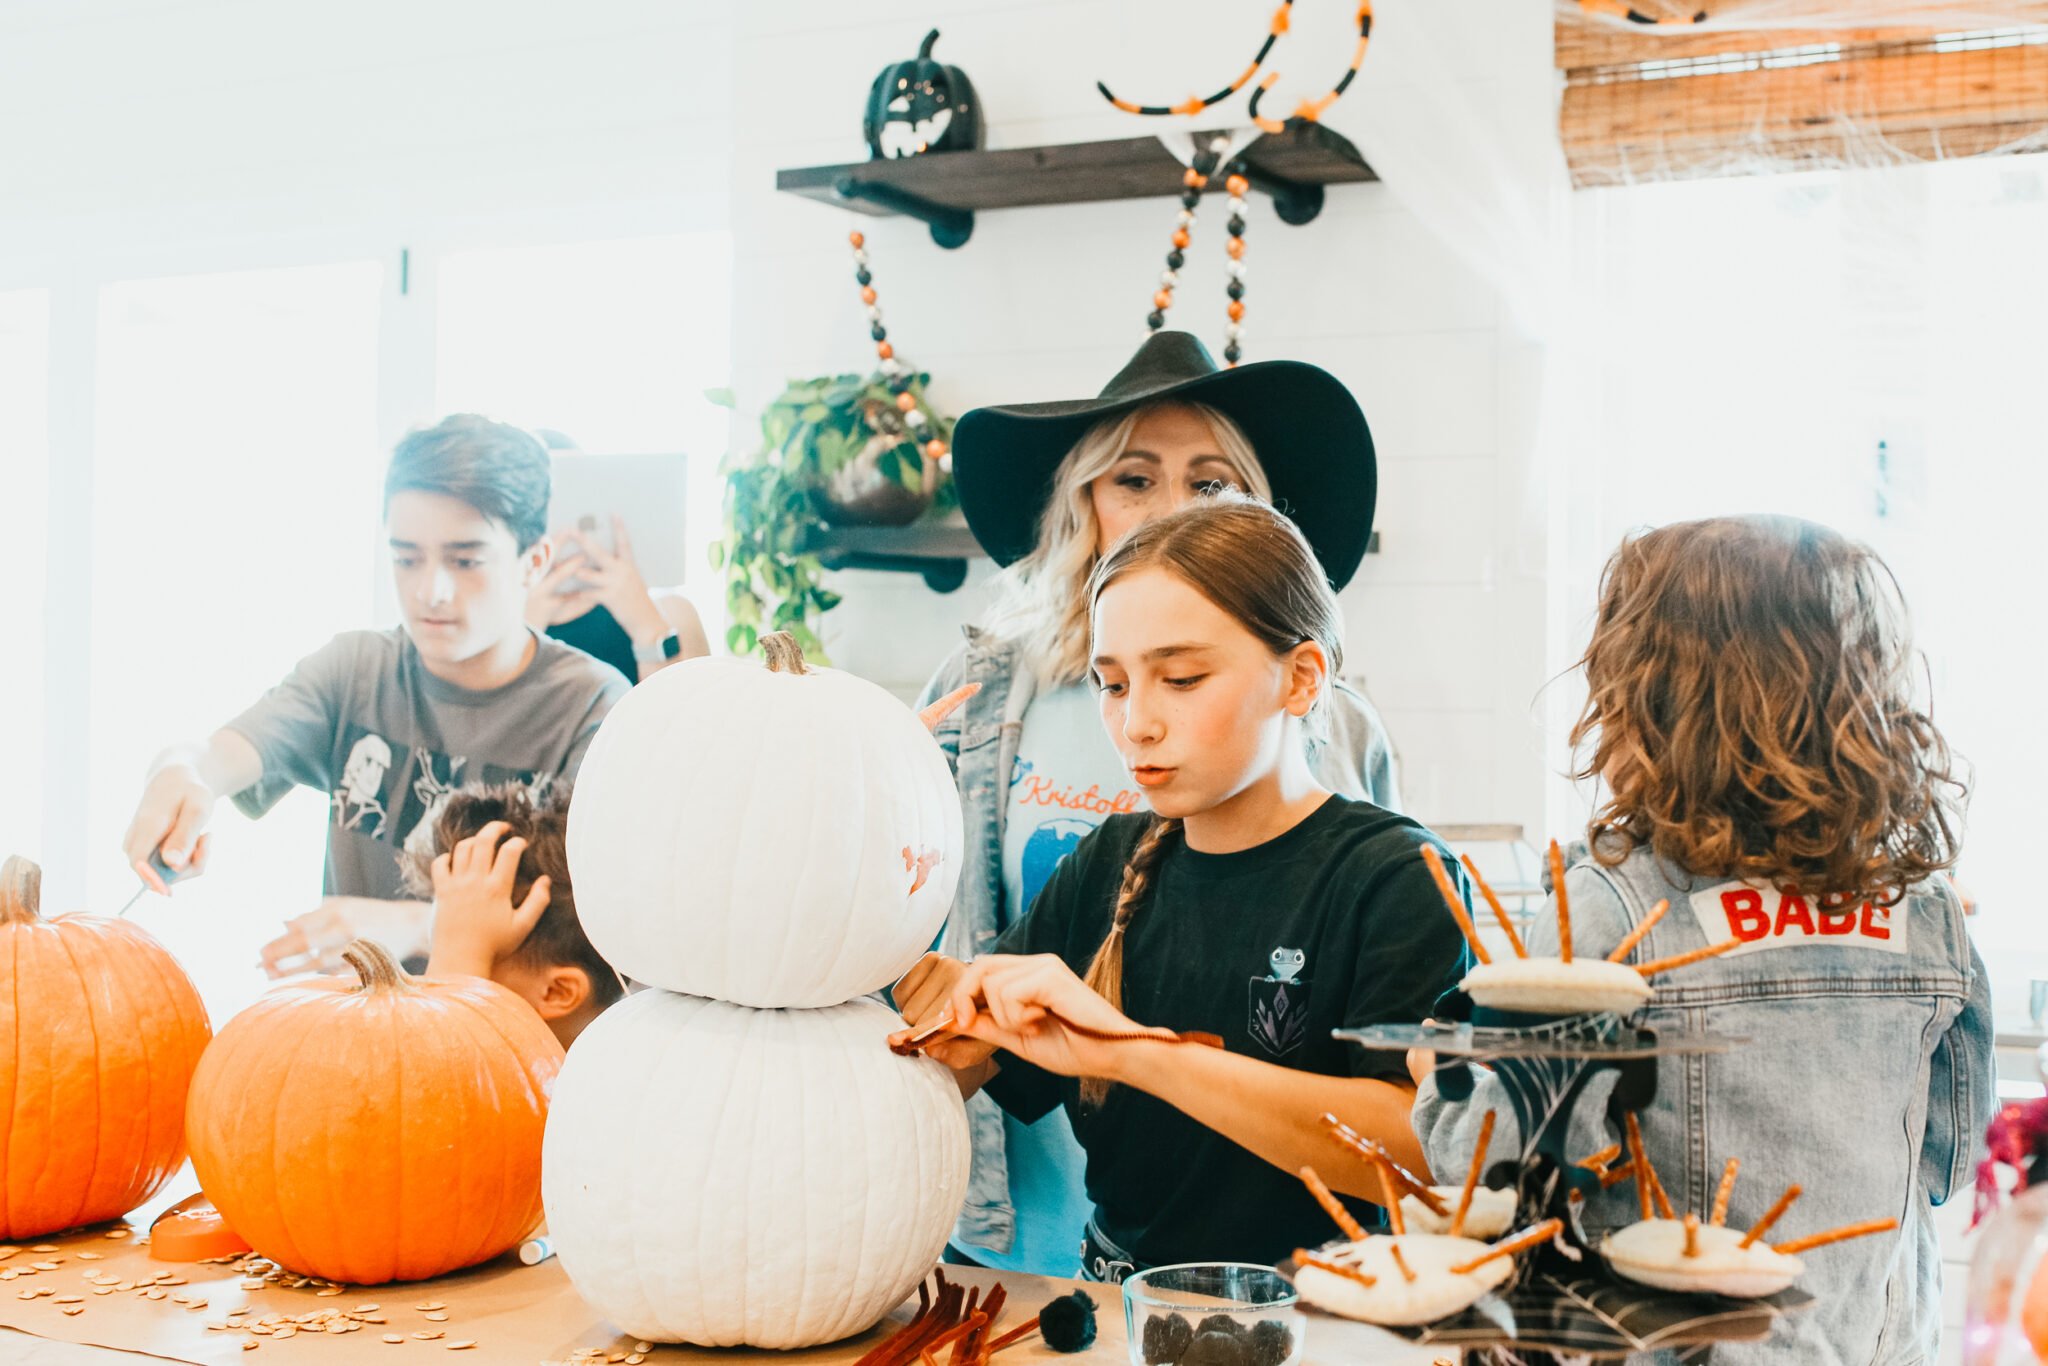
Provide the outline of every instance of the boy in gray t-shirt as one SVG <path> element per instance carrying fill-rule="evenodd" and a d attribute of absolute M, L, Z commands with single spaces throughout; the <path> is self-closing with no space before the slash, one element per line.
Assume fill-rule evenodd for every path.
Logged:
<path fill-rule="evenodd" d="M 630 685 L 614 668 L 530 630 L 523 619 L 528 590 L 547 570 L 551 549 L 544 535 L 550 482 L 547 451 L 526 431 L 471 415 L 457 415 L 398 443 L 385 482 L 385 520 L 403 626 L 395 630 L 346 632 L 301 662 L 285 679 L 205 742 L 174 747 L 157 759 L 123 846 L 146 881 L 157 882 L 146 861 L 156 852 L 171 869 L 197 872 L 206 862 L 205 825 L 220 795 L 253 817 L 265 813 L 295 784 L 328 792 L 330 808 L 323 904 L 263 951 L 272 972 L 366 930 L 402 953 L 424 949 L 430 904 L 403 899 L 399 853 L 411 836 L 431 832 L 430 817 L 444 795 L 465 783 L 518 781 L 540 792 L 572 777 L 600 723 Z"/>

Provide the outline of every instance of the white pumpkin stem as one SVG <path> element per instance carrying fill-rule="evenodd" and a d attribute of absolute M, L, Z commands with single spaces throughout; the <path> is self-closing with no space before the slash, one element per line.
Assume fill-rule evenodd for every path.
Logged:
<path fill-rule="evenodd" d="M 33 923 L 40 919 L 40 899 L 41 869 L 35 862 L 23 856 L 15 855 L 9 857 L 0 868 L 0 924 Z"/>
<path fill-rule="evenodd" d="M 372 940 L 357 938 L 342 951 L 342 959 L 357 972 L 359 979 L 357 990 L 368 992 L 415 989 L 412 978 L 384 946 Z"/>
<path fill-rule="evenodd" d="M 786 631 L 778 631 L 761 636 L 759 642 L 763 650 L 769 671 L 801 675 L 809 672 L 801 647 L 791 633 Z"/>

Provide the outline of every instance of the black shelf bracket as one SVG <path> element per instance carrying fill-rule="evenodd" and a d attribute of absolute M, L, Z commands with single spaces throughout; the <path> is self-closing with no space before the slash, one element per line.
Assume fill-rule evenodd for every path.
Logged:
<path fill-rule="evenodd" d="M 838 570 L 854 569 L 887 572 L 905 572 L 919 575 L 931 591 L 944 595 L 960 588 L 966 580 L 968 567 L 964 559 L 885 554 L 859 551 L 827 550 L 819 552 L 820 561 L 827 569 Z"/>
<path fill-rule="evenodd" d="M 1277 216 L 1282 222 L 1292 226 L 1306 225 L 1318 216 L 1325 202 L 1325 190 L 1322 184 L 1292 181 L 1262 170 L 1255 165 L 1246 162 L 1242 172 L 1252 187 L 1270 197 Z"/>
<path fill-rule="evenodd" d="M 913 193 L 887 184 L 863 180 L 851 175 L 839 178 L 834 185 L 835 192 L 841 199 L 866 201 L 897 214 L 917 219 L 927 224 L 933 241 L 942 248 L 956 249 L 969 241 L 974 225 L 974 212 L 936 204 Z"/>

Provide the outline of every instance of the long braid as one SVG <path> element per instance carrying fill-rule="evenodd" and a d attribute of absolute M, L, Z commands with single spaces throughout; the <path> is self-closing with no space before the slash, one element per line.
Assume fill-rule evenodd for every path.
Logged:
<path fill-rule="evenodd" d="M 1183 827 L 1180 819 L 1155 819 L 1134 848 L 1124 873 L 1110 928 L 1084 975 L 1085 984 L 1117 1009 L 1122 1010 L 1123 960 L 1124 941 L 1129 925 L 1151 891 L 1159 865 Z M 1080 1100 L 1085 1109 L 1100 1107 L 1109 1092 L 1109 1081 L 1088 1076 L 1080 1081 Z"/>

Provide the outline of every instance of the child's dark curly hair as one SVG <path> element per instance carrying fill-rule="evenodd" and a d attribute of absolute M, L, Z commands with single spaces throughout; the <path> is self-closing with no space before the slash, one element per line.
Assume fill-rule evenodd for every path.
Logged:
<path fill-rule="evenodd" d="M 599 955 L 583 931 L 576 913 L 566 851 L 566 827 L 570 793 L 564 786 L 537 800 L 527 785 L 515 783 L 460 788 L 446 799 L 435 817 L 431 852 L 407 856 L 406 881 L 416 893 L 431 898 L 431 862 L 494 821 L 509 825 L 509 835 L 525 839 L 511 898 L 518 905 L 542 875 L 550 880 L 548 905 L 514 957 L 531 968 L 573 966 L 585 971 L 597 1006 L 608 1006 L 625 994 L 620 975 Z"/>
<path fill-rule="evenodd" d="M 1575 777 L 1603 779 L 1609 794 L 1592 819 L 1593 849 L 1609 865 L 1642 845 L 1692 875 L 1756 879 L 1885 904 L 1956 860 L 1963 786 L 1943 737 L 1914 698 L 1912 649 L 1896 582 L 1875 552 L 1828 528 L 1789 517 L 1750 515 L 1672 524 L 1627 539 L 1605 567 L 1595 630 L 1582 662 L 1590 694 L 1571 741 L 1592 744 Z"/>

